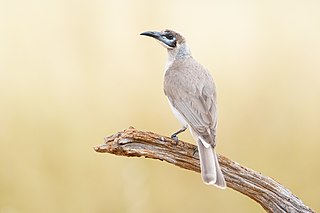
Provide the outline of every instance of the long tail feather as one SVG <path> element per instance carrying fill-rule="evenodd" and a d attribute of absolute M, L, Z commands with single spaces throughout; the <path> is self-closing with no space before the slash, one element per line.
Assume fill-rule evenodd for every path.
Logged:
<path fill-rule="evenodd" d="M 203 178 L 203 182 L 210 185 L 214 185 L 218 187 L 223 189 L 226 188 L 226 183 L 220 167 L 218 161 L 217 156 L 212 146 L 206 148 L 200 139 L 197 140 L 200 161 L 202 180 Z"/>

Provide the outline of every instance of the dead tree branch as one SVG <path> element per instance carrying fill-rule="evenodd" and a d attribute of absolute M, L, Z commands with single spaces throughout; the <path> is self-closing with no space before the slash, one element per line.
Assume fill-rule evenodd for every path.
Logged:
<path fill-rule="evenodd" d="M 171 138 L 159 135 L 155 133 L 140 131 L 130 127 L 130 128 L 106 138 L 104 144 L 94 147 L 94 151 L 102 153 L 108 153 L 130 157 L 134 156 L 137 157 L 143 156 L 147 158 L 159 159 L 180 167 L 186 169 L 194 171 L 199 173 L 200 171 L 198 155 L 193 153 L 197 146 L 181 141 L 179 141 L 177 145 Z M 283 186 L 274 180 L 255 171 L 245 167 L 221 155 L 217 156 L 227 183 L 227 186 L 251 198 L 257 202 L 268 212 L 288 212 L 292 213 L 297 212 L 309 213 L 314 211 L 303 203 L 302 201 Z"/>

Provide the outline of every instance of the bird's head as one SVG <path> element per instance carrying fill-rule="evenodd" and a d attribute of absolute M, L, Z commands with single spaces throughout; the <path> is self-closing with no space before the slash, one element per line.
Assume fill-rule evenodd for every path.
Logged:
<path fill-rule="evenodd" d="M 180 46 L 180 45 L 185 43 L 185 40 L 183 36 L 175 31 L 166 29 L 167 30 L 159 31 L 161 32 L 153 31 L 147 31 L 140 34 L 141 35 L 148 36 L 154 38 L 160 42 L 160 44 L 169 50 L 175 49 Z"/>

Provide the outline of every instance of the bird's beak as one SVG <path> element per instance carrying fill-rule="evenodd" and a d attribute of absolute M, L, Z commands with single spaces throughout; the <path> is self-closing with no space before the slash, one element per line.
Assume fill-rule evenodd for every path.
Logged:
<path fill-rule="evenodd" d="M 173 49 L 176 45 L 176 41 L 171 41 L 165 38 L 161 32 L 153 31 L 147 31 L 140 34 L 141 35 L 148 36 L 154 38 L 159 41 L 161 45 L 168 49 Z"/>
<path fill-rule="evenodd" d="M 161 36 L 162 36 L 160 32 L 154 31 L 147 31 L 140 34 L 141 35 L 147 36 L 160 40 Z"/>

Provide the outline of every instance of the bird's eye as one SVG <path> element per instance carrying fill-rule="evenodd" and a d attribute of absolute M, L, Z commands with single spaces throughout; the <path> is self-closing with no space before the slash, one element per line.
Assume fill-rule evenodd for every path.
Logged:
<path fill-rule="evenodd" d="M 175 37 L 171 34 L 168 34 L 164 36 L 166 37 L 166 38 L 170 40 L 171 40 Z"/>

